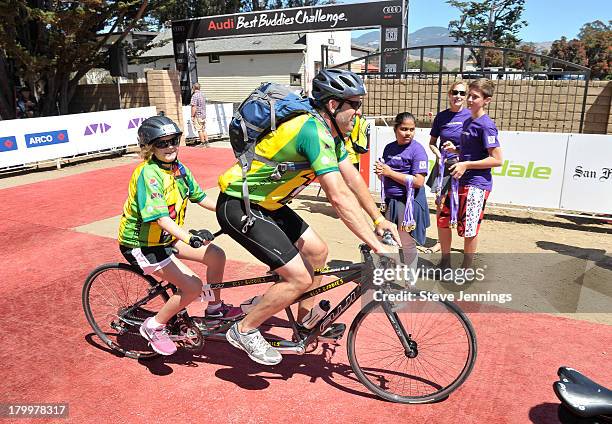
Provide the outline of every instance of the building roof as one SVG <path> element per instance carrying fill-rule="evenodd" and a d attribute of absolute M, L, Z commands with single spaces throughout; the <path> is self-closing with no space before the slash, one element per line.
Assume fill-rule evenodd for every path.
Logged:
<path fill-rule="evenodd" d="M 246 37 L 228 38 L 209 40 L 200 40 L 196 41 L 196 51 L 198 55 L 213 53 L 221 54 L 226 53 L 253 52 L 296 51 L 303 51 L 307 48 L 304 34 L 275 34 L 273 35 L 262 35 Z M 144 53 L 141 57 L 170 57 L 174 56 L 170 29 L 162 32 L 154 39 L 150 42 L 153 44 L 165 42 L 163 46 L 153 48 Z"/>

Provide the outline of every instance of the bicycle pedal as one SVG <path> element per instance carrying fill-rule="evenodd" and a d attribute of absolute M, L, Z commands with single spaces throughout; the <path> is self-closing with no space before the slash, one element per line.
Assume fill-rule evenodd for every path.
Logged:
<path fill-rule="evenodd" d="M 331 340 L 336 341 L 341 339 L 345 332 L 347 326 L 343 323 L 334 323 L 324 332 L 318 337 L 321 340 Z"/>

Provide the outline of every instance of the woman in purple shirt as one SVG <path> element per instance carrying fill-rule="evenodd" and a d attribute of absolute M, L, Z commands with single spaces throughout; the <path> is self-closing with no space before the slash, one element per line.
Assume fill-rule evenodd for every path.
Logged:
<path fill-rule="evenodd" d="M 456 153 L 448 153 L 440 147 L 446 142 L 450 141 L 457 146 L 459 145 L 463 123 L 469 118 L 471 114 L 469 109 L 465 108 L 466 86 L 463 81 L 455 81 L 450 87 L 448 93 L 450 108 L 438 113 L 434 119 L 430 133 L 430 142 L 429 146 L 437 159 L 427 184 L 436 195 L 436 204 L 437 214 L 439 214 L 445 197 L 448 193 L 451 183 L 450 173 L 448 167 L 458 160 Z M 438 241 L 444 237 L 444 232 L 449 230 L 438 227 Z M 430 249 L 435 252 L 440 250 L 440 244 L 438 243 Z M 438 145 L 438 138 L 440 142 Z"/>
<path fill-rule="evenodd" d="M 386 219 L 397 224 L 402 244 L 405 264 L 416 267 L 417 256 L 415 239 L 421 246 L 425 241 L 425 232 L 430 223 L 429 218 L 429 211 L 425 194 L 425 190 L 421 189 L 424 184 L 428 169 L 428 159 L 424 148 L 413 139 L 416 128 L 416 121 L 414 116 L 406 111 L 396 116 L 394 125 L 396 140 L 385 146 L 382 159 L 376 162 L 374 170 L 383 183 L 383 193 L 386 209 Z"/>

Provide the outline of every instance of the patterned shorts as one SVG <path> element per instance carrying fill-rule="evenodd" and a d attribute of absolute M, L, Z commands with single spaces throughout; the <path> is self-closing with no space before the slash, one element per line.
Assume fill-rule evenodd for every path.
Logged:
<path fill-rule="evenodd" d="M 490 191 L 485 190 L 472 186 L 459 186 L 459 205 L 457 217 L 457 232 L 460 237 L 475 237 L 478 233 L 484 214 L 486 204 Z M 449 228 L 451 216 L 450 207 L 450 196 L 445 196 L 443 206 L 437 217 L 437 224 L 438 228 Z"/>
<path fill-rule="evenodd" d="M 193 122 L 194 127 L 197 132 L 201 132 L 205 131 L 206 125 L 206 118 L 204 117 L 196 117 L 198 116 L 194 117 L 192 122 Z"/>

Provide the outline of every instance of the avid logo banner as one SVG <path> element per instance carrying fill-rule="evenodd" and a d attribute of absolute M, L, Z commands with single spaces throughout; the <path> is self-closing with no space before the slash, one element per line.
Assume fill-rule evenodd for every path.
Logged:
<path fill-rule="evenodd" d="M 5 152 L 10 151 L 17 150 L 16 136 L 9 136 L 7 137 L 0 137 L 0 152 Z"/>
<path fill-rule="evenodd" d="M 87 125 L 84 132 L 84 136 L 92 135 L 97 134 L 102 134 L 107 132 L 111 127 L 111 125 L 103 122 L 99 122 L 101 123 L 94 123 Z"/>
<path fill-rule="evenodd" d="M 51 145 L 69 142 L 68 130 L 64 129 L 64 130 L 37 133 L 29 134 L 25 134 L 25 139 L 27 148 L 37 147 L 42 146 Z"/>
<path fill-rule="evenodd" d="M 129 121 L 127 129 L 134 129 L 139 127 L 140 125 L 146 118 L 134 118 Z"/>

